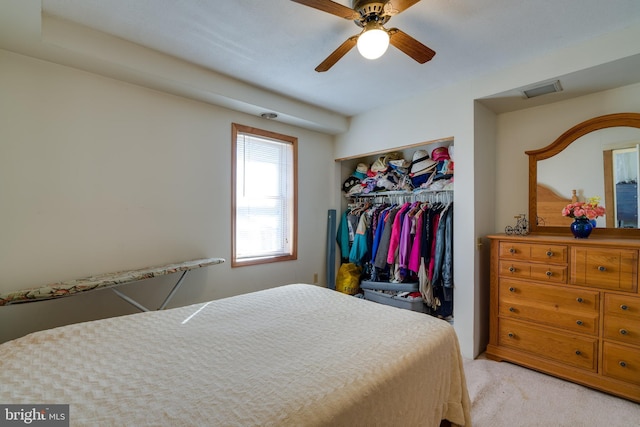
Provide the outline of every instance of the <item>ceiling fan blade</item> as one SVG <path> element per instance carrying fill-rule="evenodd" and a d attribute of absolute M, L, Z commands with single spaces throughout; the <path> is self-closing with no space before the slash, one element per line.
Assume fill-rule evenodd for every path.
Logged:
<path fill-rule="evenodd" d="M 396 28 L 388 29 L 388 33 L 390 37 L 390 44 L 397 48 L 418 62 L 422 64 L 430 60 L 435 56 L 436 52 L 400 30 Z"/>
<path fill-rule="evenodd" d="M 384 8 L 385 14 L 392 16 L 400 13 L 412 6 L 421 0 L 390 0 L 385 4 Z"/>
<path fill-rule="evenodd" d="M 345 19 L 352 20 L 359 19 L 361 15 L 352 9 L 330 0 L 291 0 L 297 3 L 311 7 L 334 15 Z"/>
<path fill-rule="evenodd" d="M 349 38 L 344 42 L 333 52 L 319 65 L 315 69 L 315 71 L 320 72 L 324 72 L 330 69 L 330 68 L 356 45 L 358 39 L 358 35 Z"/>

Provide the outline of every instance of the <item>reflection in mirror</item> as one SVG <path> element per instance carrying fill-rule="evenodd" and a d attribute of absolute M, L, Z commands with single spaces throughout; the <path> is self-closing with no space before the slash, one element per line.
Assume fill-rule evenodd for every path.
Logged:
<path fill-rule="evenodd" d="M 616 113 L 593 118 L 573 126 L 545 148 L 524 152 L 529 156 L 529 203 L 530 231 L 534 233 L 568 233 L 572 218 L 563 217 L 561 213 L 563 207 L 575 200 L 584 201 L 594 197 L 600 198 L 600 204 L 606 206 L 606 215 L 597 219 L 597 225 L 592 234 L 599 235 L 640 238 L 640 197 L 638 183 L 640 176 L 640 113 Z"/>
<path fill-rule="evenodd" d="M 632 147 L 626 148 L 611 149 L 612 177 L 612 181 L 614 184 L 613 199 L 607 202 L 616 210 L 610 213 L 612 214 L 607 226 L 611 226 L 610 222 L 614 222 L 613 226 L 617 228 L 638 228 L 638 172 L 640 163 L 638 157 L 639 153 L 638 144 L 634 144 Z"/>
<path fill-rule="evenodd" d="M 538 204 L 537 215 L 540 225 L 549 226 L 568 226 L 572 220 L 562 216 L 558 208 L 570 203 L 574 190 L 578 201 L 584 201 L 597 196 L 607 209 L 607 216 L 597 218 L 597 227 L 614 227 L 637 228 L 637 184 L 635 194 L 631 201 L 630 187 L 626 187 L 623 183 L 637 180 L 638 160 L 636 151 L 635 158 L 630 152 L 640 140 L 640 129 L 625 127 L 615 127 L 593 131 L 577 139 L 563 151 L 550 158 L 538 161 L 537 177 L 538 189 Z M 631 226 L 632 222 L 628 214 L 633 203 L 636 218 L 635 225 Z M 621 208 L 625 213 L 625 222 L 619 222 L 617 213 Z M 609 181 L 616 184 L 608 193 L 606 185 Z M 619 162 L 617 166 L 607 162 Z M 624 192 L 618 195 L 616 189 Z M 613 174 L 610 178 L 605 174 Z"/>
<path fill-rule="evenodd" d="M 578 201 L 584 201 L 591 197 L 601 197 L 604 203 L 604 174 L 602 156 L 601 138 L 594 138 L 591 133 L 582 137 L 555 156 L 538 162 L 538 185 L 543 187 L 538 187 L 538 211 L 537 215 L 539 223 L 546 226 L 556 226 L 569 225 L 573 219 L 561 216 L 561 208 L 571 202 L 572 194 L 575 189 Z M 604 227 L 604 218 L 598 218 L 597 226 Z M 551 203 L 554 195 L 558 199 L 558 203 Z M 547 189 L 553 194 L 544 194 L 543 189 Z M 547 209 L 541 209 L 547 205 Z"/>

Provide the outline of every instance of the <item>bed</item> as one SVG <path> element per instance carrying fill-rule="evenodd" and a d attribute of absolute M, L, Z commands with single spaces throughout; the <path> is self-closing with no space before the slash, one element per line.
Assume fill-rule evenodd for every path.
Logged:
<path fill-rule="evenodd" d="M 0 345 L 0 402 L 15 404 L 69 404 L 71 426 L 163 426 L 439 426 L 444 419 L 455 425 L 470 426 L 470 405 L 457 337 L 451 325 L 445 321 L 419 313 L 378 304 L 313 285 L 294 284 L 223 299 L 160 311 L 152 311 L 71 325 L 33 333 Z"/>

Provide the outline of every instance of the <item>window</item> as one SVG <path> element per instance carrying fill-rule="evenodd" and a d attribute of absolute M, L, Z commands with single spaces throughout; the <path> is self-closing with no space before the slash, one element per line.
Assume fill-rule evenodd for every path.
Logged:
<path fill-rule="evenodd" d="M 236 124 L 232 124 L 232 267 L 297 259 L 297 138 Z"/>

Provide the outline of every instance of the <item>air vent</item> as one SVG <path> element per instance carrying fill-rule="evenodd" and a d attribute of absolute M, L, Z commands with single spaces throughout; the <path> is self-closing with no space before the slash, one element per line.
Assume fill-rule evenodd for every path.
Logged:
<path fill-rule="evenodd" d="M 563 91 L 560 83 L 557 79 L 556 81 L 548 83 L 544 83 L 544 84 L 522 90 L 522 93 L 525 98 L 532 98 L 543 95 L 551 93 Z"/>

